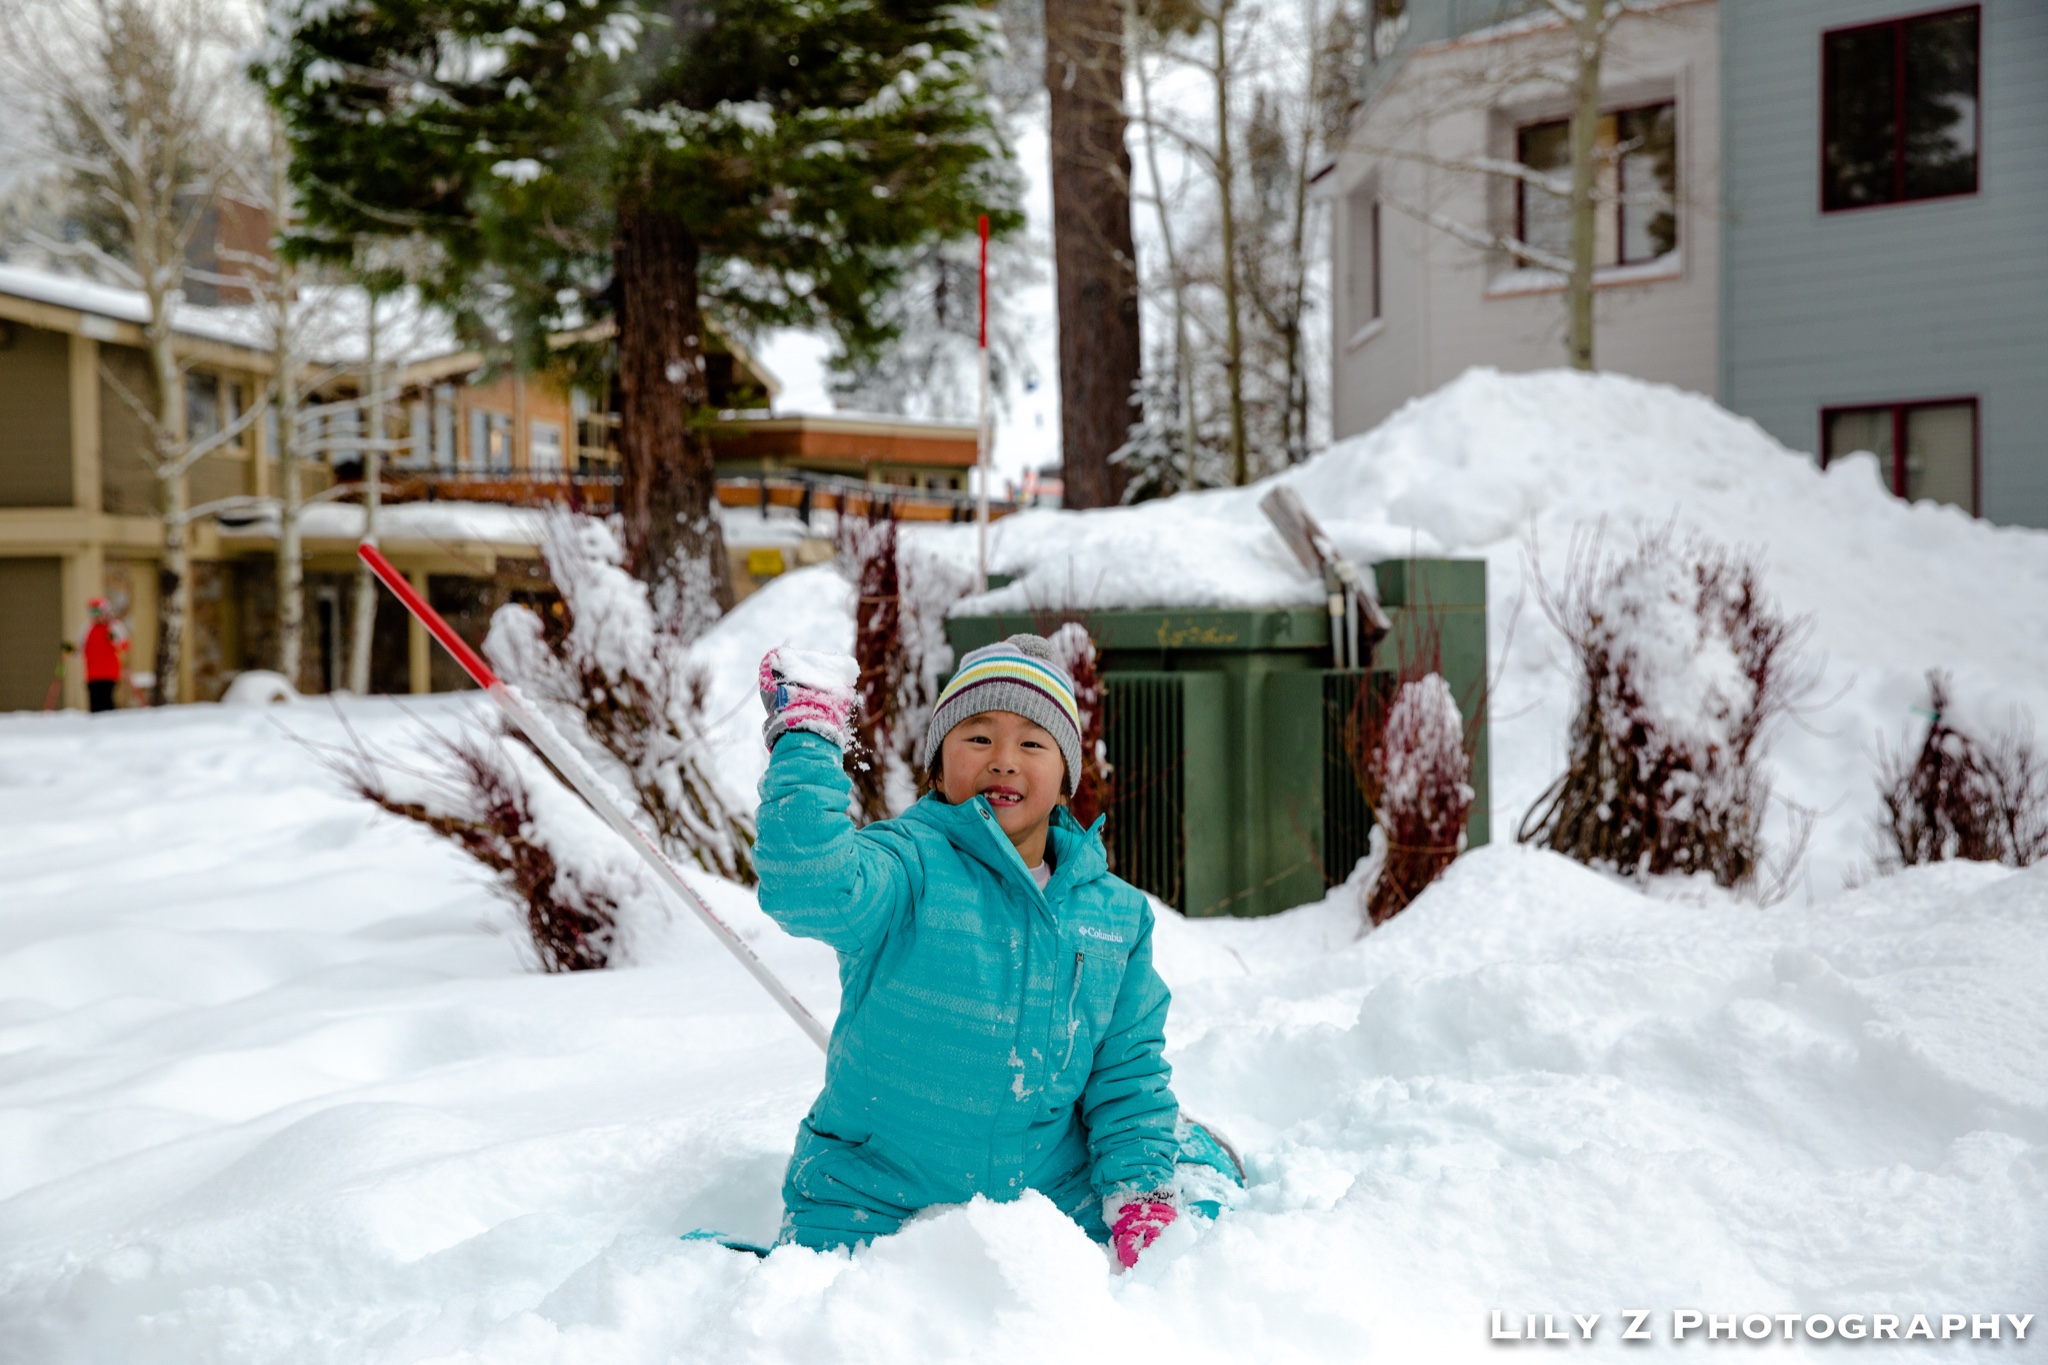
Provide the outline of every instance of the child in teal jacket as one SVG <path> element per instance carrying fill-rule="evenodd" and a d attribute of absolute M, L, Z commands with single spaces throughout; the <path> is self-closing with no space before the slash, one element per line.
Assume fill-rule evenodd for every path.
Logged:
<path fill-rule="evenodd" d="M 1073 685 L 1041 637 L 1024 634 L 968 654 L 936 705 L 922 756 L 933 789 L 901 816 L 856 829 L 848 816 L 850 784 L 843 765 L 853 663 L 774 650 L 760 670 L 772 759 L 762 782 L 755 857 L 762 908 L 793 934 L 825 940 L 839 953 L 842 992 L 822 1092 L 801 1124 L 784 1185 L 783 1241 L 819 1248 L 856 1244 L 893 1232 L 919 1208 L 1039 1190 L 1128 1266 L 1173 1217 L 1176 1105 L 1162 1048 L 1169 993 L 1152 966 L 1152 914 L 1144 895 L 1108 872 L 1098 822 L 1084 830 L 1065 808 L 1082 766 Z"/>

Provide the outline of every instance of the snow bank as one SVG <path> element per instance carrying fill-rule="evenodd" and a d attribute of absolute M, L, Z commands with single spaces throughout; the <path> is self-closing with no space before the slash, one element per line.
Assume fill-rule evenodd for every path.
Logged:
<path fill-rule="evenodd" d="M 1176 992 L 1168 1044 L 1183 1100 L 1242 1145 L 1252 1178 L 1244 1209 L 1217 1226 L 1180 1225 L 1127 1277 L 1041 1199 L 940 1210 L 857 1256 L 782 1249 L 765 1261 L 678 1237 L 696 1227 L 770 1237 L 791 1136 L 820 1079 L 819 1055 L 691 920 L 641 922 L 637 967 L 554 978 L 524 971 L 504 908 L 452 849 L 353 800 L 259 709 L 0 718 L 0 1360 L 393 1361 L 1311 1360 L 1492 1358 L 1490 1312 L 1600 1312 L 1596 1354 L 1618 1354 L 1619 1310 L 1651 1306 L 1662 1338 L 1674 1308 L 1780 1313 L 2035 1312 L 2048 1256 L 2048 872 L 1953 864 L 1895 877 L 1818 907 L 1655 901 L 1548 854 L 1501 846 L 1468 857 L 1389 927 L 1357 940 L 1355 902 L 1343 896 L 1266 921 L 1159 924 L 1159 960 Z M 737 888 L 699 879 L 714 902 L 822 1015 L 837 1000 L 831 953 L 781 936 Z M 371 742 L 402 748 L 414 715 L 450 725 L 470 702 L 347 702 L 341 716 Z M 316 743 L 344 739 L 333 709 L 307 704 L 275 714 Z M 773 631 L 742 617 L 721 646 L 748 653 Z M 1862 1358 L 1905 1359 L 1918 1343 L 1864 1343 Z"/>
<path fill-rule="evenodd" d="M 1815 618 L 1814 653 L 1827 663 L 1811 709 L 1775 737 L 1773 790 L 1820 812 L 1803 894 L 1830 895 L 1867 860 L 1866 833 L 1875 814 L 1874 741 L 1920 727 L 1926 669 L 1952 669 L 1962 710 L 1999 721 L 2017 704 L 2048 722 L 2048 533 L 1995 527 L 1947 506 L 1904 503 L 1883 491 L 1872 458 L 1852 455 L 1825 470 L 1704 397 L 1625 377 L 1560 371 L 1512 375 L 1479 368 L 1278 478 L 1293 485 L 1343 550 L 1361 562 L 1411 554 L 1477 556 L 1488 560 L 1494 665 L 1501 679 L 1494 701 L 1493 827 L 1507 837 L 1561 765 L 1571 695 L 1562 645 L 1533 600 L 1528 555 L 1555 581 L 1574 530 L 1604 526 L 1613 549 L 1633 548 L 1638 532 L 1673 523 L 1761 553 L 1767 586 L 1791 612 Z M 1321 591 L 1287 552 L 1256 506 L 1264 485 L 1199 493 L 1123 510 L 1027 513 L 998 522 L 994 565 L 1018 580 L 957 610 L 1316 604 Z M 965 560 L 973 554 L 971 529 L 933 527 L 912 534 Z"/>

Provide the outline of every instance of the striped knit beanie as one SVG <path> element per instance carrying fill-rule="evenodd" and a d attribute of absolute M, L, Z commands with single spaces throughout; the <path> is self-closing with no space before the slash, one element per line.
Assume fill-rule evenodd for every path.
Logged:
<path fill-rule="evenodd" d="M 1006 640 L 970 651 L 941 693 L 924 740 L 921 767 L 929 772 L 937 761 L 944 738 L 951 729 L 974 715 L 990 711 L 1007 711 L 1026 718 L 1054 736 L 1065 762 L 1067 795 L 1077 790 L 1082 761 L 1079 718 L 1071 676 L 1054 659 L 1052 647 L 1042 635 L 1016 634 Z"/>

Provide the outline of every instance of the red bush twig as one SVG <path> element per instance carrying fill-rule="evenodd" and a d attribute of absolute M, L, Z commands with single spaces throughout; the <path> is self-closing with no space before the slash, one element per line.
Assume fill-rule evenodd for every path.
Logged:
<path fill-rule="evenodd" d="M 1754 889 L 1764 865 L 1760 822 L 1771 792 L 1763 763 L 1768 727 L 1814 685 L 1814 674 L 1799 655 L 1810 621 L 1784 616 L 1762 591 L 1760 569 L 1751 559 L 1698 535 L 1680 539 L 1669 526 L 1642 539 L 1632 553 L 1611 562 L 1602 554 L 1599 529 L 1576 536 L 1561 587 L 1538 580 L 1539 602 L 1570 645 L 1580 670 L 1579 707 L 1570 731 L 1570 765 L 1539 798 L 1523 820 L 1517 836 L 1594 866 L 1630 874 L 1706 874 L 1724 887 Z"/>
<path fill-rule="evenodd" d="M 1104 733 L 1104 687 L 1096 643 L 1083 623 L 1070 620 L 1047 634 L 1056 661 L 1068 672 L 1074 683 L 1074 694 L 1081 725 L 1082 770 L 1070 802 L 1070 812 L 1085 827 L 1110 808 L 1113 801 L 1112 776 Z"/>
<path fill-rule="evenodd" d="M 1887 749 L 1880 740 L 1878 786 L 1884 811 L 1877 859 L 1883 871 L 1956 858 L 2027 866 L 2048 856 L 2048 769 L 2038 757 L 2030 727 L 2018 714 L 2009 726 L 1982 739 L 1954 724 L 1950 716 L 1951 682 L 1941 671 L 1929 671 L 1929 725 L 1917 752 Z"/>
<path fill-rule="evenodd" d="M 456 739 L 421 726 L 432 769 L 409 774 L 426 787 L 431 800 L 407 800 L 395 794 L 377 755 L 351 730 L 349 750 L 312 745 L 319 760 L 338 773 L 358 795 L 390 813 L 422 825 L 451 842 L 493 873 L 499 890 L 522 911 L 530 943 L 542 970 L 550 973 L 599 969 L 608 966 L 618 947 L 618 902 L 604 890 L 564 874 L 551 850 L 531 836 L 536 821 L 528 791 L 506 754 L 494 751 L 482 736 L 466 731 Z"/>

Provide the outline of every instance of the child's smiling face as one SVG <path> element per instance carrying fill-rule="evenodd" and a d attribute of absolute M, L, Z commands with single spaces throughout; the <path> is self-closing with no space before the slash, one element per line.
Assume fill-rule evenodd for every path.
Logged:
<path fill-rule="evenodd" d="M 947 733 L 941 745 L 939 789 L 947 802 L 960 805 L 981 794 L 988 799 L 998 823 L 1030 866 L 1042 861 L 1050 813 L 1064 798 L 1065 762 L 1055 738 L 1038 724 L 1009 711 L 987 711 L 962 720 Z"/>

